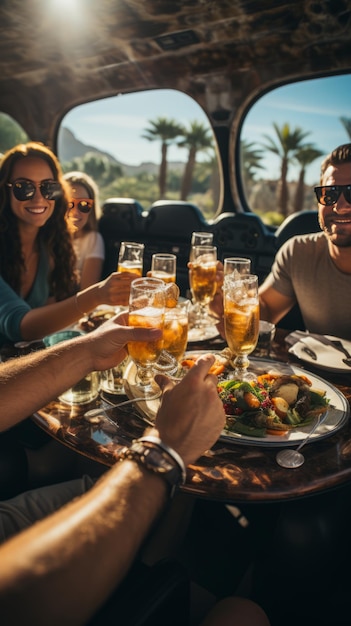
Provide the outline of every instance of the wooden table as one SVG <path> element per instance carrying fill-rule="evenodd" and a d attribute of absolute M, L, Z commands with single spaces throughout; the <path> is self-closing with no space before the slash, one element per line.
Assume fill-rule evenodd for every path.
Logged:
<path fill-rule="evenodd" d="M 315 441 L 304 448 L 305 463 L 299 468 L 289 470 L 280 467 L 275 459 L 278 448 L 263 447 L 256 445 L 242 445 L 219 441 L 196 462 L 188 468 L 188 476 L 184 491 L 197 497 L 228 503 L 278 502 L 296 499 L 322 492 L 351 481 L 351 429 L 349 421 L 342 428 L 329 437 Z M 112 409 L 113 422 L 98 418 L 89 423 L 83 414 L 88 410 L 102 405 L 100 397 L 87 407 L 68 407 L 57 401 L 53 401 L 33 416 L 34 421 L 57 440 L 86 456 L 107 466 L 116 462 L 122 447 L 141 435 L 145 426 L 135 410 L 128 407 L 123 412 Z M 331 383 L 343 393 L 349 402 L 351 398 L 351 374 L 334 374 L 308 369 Z M 286 331 L 277 329 L 271 357 L 284 362 L 290 361 L 301 367 L 301 363 L 288 354 L 285 342 Z M 221 341 L 216 340 L 200 346 L 196 349 L 218 349 L 222 347 Z"/>

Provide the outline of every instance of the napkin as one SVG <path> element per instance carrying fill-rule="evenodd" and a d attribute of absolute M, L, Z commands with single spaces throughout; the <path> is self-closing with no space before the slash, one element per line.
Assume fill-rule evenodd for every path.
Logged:
<path fill-rule="evenodd" d="M 331 345 L 325 345 L 317 339 L 304 332 L 300 331 L 294 331 L 287 336 L 285 340 L 288 345 L 290 345 L 289 352 L 293 354 L 299 358 L 317 366 L 332 370 L 333 369 L 351 372 L 351 368 L 346 365 L 343 361 L 344 355 Z M 349 342 L 343 341 L 343 342 L 347 348 Z M 309 349 L 313 353 L 306 352 L 305 348 Z M 315 360 L 312 356 L 312 353 L 316 356 Z"/>

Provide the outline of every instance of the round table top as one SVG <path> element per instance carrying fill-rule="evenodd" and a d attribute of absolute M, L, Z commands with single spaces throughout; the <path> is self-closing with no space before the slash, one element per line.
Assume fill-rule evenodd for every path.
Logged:
<path fill-rule="evenodd" d="M 279 466 L 275 458 L 279 448 L 252 444 L 238 444 L 234 441 L 220 440 L 194 463 L 188 467 L 186 484 L 181 490 L 194 496 L 227 503 L 248 502 L 271 502 L 298 499 L 328 490 L 351 480 L 351 428 L 348 418 L 345 424 L 333 434 L 309 443 L 304 449 L 305 464 L 296 469 L 286 469 Z M 118 460 L 121 449 L 143 433 L 145 424 L 136 408 L 129 406 L 121 409 L 115 408 L 99 412 L 91 420 L 83 416 L 87 410 L 106 406 L 101 396 L 87 406 L 72 407 L 55 400 L 32 416 L 34 421 L 57 440 L 86 456 L 107 466 L 114 464 Z M 306 370 L 316 374 L 338 389 L 350 403 L 351 396 L 351 376 L 347 374 L 338 374 L 314 370 L 309 366 Z M 296 358 L 289 354 L 284 340 L 287 332 L 277 328 L 271 358 L 278 361 L 297 363 Z M 189 349 L 217 350 L 226 345 L 218 338 L 205 344 L 193 345 Z M 127 397 L 109 396 L 110 401 L 120 402 Z"/>

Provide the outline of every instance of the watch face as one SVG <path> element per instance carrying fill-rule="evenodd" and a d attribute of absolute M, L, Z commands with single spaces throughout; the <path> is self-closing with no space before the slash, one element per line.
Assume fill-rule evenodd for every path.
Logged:
<path fill-rule="evenodd" d="M 162 449 L 139 442 L 135 442 L 123 455 L 124 457 L 132 459 L 141 464 L 147 469 L 162 476 L 171 486 L 176 486 L 180 484 L 181 480 L 181 474 L 178 467 L 170 461 L 169 457 Z"/>

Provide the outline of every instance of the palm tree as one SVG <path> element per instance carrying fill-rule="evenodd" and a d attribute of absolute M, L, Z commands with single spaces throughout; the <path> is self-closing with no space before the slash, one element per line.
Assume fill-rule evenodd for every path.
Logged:
<path fill-rule="evenodd" d="M 295 194 L 293 211 L 295 212 L 302 211 L 304 202 L 305 182 L 304 183 L 306 167 L 312 163 L 315 159 L 321 157 L 324 153 L 312 144 L 306 144 L 299 149 L 295 153 L 295 160 L 299 163 L 301 167 L 299 175 L 299 178 Z"/>
<path fill-rule="evenodd" d="M 184 131 L 184 139 L 178 142 L 178 146 L 188 150 L 188 159 L 185 168 L 181 186 L 181 200 L 186 200 L 190 192 L 197 153 L 201 151 L 207 151 L 214 148 L 214 144 L 211 130 L 203 124 L 195 120 L 190 123 L 190 128 Z"/>
<path fill-rule="evenodd" d="M 240 144 L 240 150 L 241 168 L 243 179 L 244 184 L 246 188 L 255 181 L 256 171 L 260 169 L 264 169 L 264 167 L 260 162 L 263 157 L 263 151 L 259 148 L 252 142 L 250 143 L 246 140 L 242 140 Z"/>
<path fill-rule="evenodd" d="M 175 143 L 176 138 L 184 134 L 184 128 L 174 120 L 163 117 L 158 117 L 155 121 L 148 120 L 150 127 L 145 129 L 145 133 L 141 136 L 150 141 L 161 140 L 161 161 L 159 173 L 159 186 L 160 198 L 164 197 L 166 191 L 167 171 L 167 154 L 168 148 L 171 143 Z"/>
<path fill-rule="evenodd" d="M 296 151 L 302 147 L 302 141 L 311 132 L 305 132 L 299 127 L 297 127 L 293 130 L 291 130 L 289 124 L 285 123 L 280 129 L 276 123 L 272 123 L 279 141 L 277 144 L 269 135 L 264 135 L 268 143 L 262 146 L 281 158 L 280 194 L 278 204 L 280 210 L 283 216 L 286 217 L 288 212 L 288 187 L 287 182 L 288 164 L 292 161 Z"/>
<path fill-rule="evenodd" d="M 351 140 L 351 118 L 341 117 L 339 118 L 343 125 L 348 135 L 350 140 Z"/>

